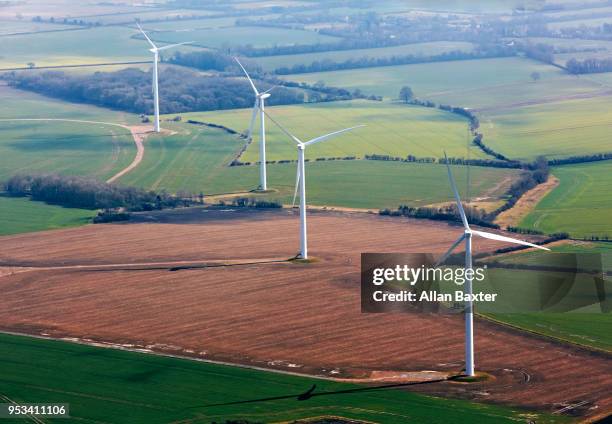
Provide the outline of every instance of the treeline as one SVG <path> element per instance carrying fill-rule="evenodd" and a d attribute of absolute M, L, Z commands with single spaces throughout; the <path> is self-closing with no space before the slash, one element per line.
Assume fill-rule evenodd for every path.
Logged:
<path fill-rule="evenodd" d="M 200 51 L 185 53 L 179 51 L 174 53 L 171 57 L 164 61 L 168 63 L 190 67 L 202 70 L 214 70 L 222 72 L 232 69 L 238 69 L 238 66 L 232 57 L 215 51 Z"/>
<path fill-rule="evenodd" d="M 521 197 L 525 193 L 538 185 L 547 181 L 549 176 L 549 168 L 547 159 L 543 157 L 538 157 L 535 162 L 528 165 L 526 171 L 522 173 L 518 181 L 513 183 L 506 194 L 508 198 L 507 202 L 488 215 L 487 219 L 492 221 L 501 213 L 513 207 Z"/>
<path fill-rule="evenodd" d="M 14 72 L 4 76 L 10 86 L 20 89 L 27 90 L 73 102 L 86 103 L 134 113 L 153 114 L 153 96 L 151 88 L 151 73 L 138 69 L 130 68 L 114 72 L 98 72 L 87 75 L 78 75 L 55 71 L 39 73 L 25 72 L 18 73 Z M 160 109 L 163 114 L 253 107 L 254 96 L 247 80 L 242 78 L 214 77 L 202 77 L 198 72 L 175 68 L 162 70 L 160 74 Z M 271 105 L 298 104 L 304 102 L 305 98 L 303 91 L 279 86 L 267 103 Z M 261 80 L 258 86 L 265 91 L 273 86 Z"/>
<path fill-rule="evenodd" d="M 573 74 L 584 74 L 599 73 L 608 72 L 612 71 L 612 59 L 604 58 L 606 59 L 591 58 L 580 61 L 574 58 L 572 58 L 566 62 L 566 66 L 567 71 Z"/>
<path fill-rule="evenodd" d="M 315 61 L 310 64 L 299 64 L 289 67 L 282 67 L 275 69 L 274 73 L 281 75 L 297 74 L 330 71 L 367 68 L 372 67 L 394 66 L 411 64 L 441 62 L 445 61 L 481 59 L 495 57 L 500 57 L 496 52 L 492 53 L 484 52 L 469 52 L 458 50 L 448 52 L 431 56 L 411 55 L 407 55 L 375 58 L 366 56 L 338 62 L 331 59 L 326 59 L 319 61 Z"/>
<path fill-rule="evenodd" d="M 595 162 L 599 161 L 612 160 L 612 153 L 598 153 L 598 154 L 575 156 L 559 159 L 553 159 L 548 161 L 549 166 L 553 166 L 573 164 L 582 163 Z"/>
<path fill-rule="evenodd" d="M 517 169 L 522 168 L 522 164 L 519 162 L 500 161 L 488 159 L 471 159 L 452 157 L 448 159 L 449 164 L 455 165 L 488 167 L 510 169 Z M 397 162 L 418 163 L 433 163 L 446 164 L 446 158 L 423 157 L 419 157 L 412 155 L 408 155 L 405 157 L 399 157 L 387 155 L 375 154 L 366 154 L 364 158 L 366 160 L 393 161 Z"/>
<path fill-rule="evenodd" d="M 379 211 L 379 214 L 385 216 L 400 216 L 418 219 L 425 219 L 439 221 L 444 221 L 461 222 L 461 218 L 456 205 L 452 204 L 441 208 L 423 207 L 413 207 L 405 205 L 400 205 L 397 210 L 383 209 Z M 487 214 L 484 210 L 469 206 L 464 205 L 464 209 L 470 223 L 481 226 L 498 229 L 498 225 L 494 224 L 487 219 Z"/>
<path fill-rule="evenodd" d="M 107 210 L 122 209 L 134 212 L 156 210 L 181 206 L 187 206 L 190 202 L 181 197 L 176 196 L 163 192 L 146 191 L 138 188 L 113 185 L 90 178 L 75 176 L 68 176 L 52 174 L 30 175 L 25 174 L 12 176 L 4 185 L 5 190 L 9 195 L 20 197 L 29 196 L 34 200 L 66 207 L 89 209 L 103 209 Z"/>

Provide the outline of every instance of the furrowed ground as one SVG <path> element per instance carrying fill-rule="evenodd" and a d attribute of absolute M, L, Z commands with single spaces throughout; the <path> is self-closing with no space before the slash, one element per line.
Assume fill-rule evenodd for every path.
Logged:
<path fill-rule="evenodd" d="M 287 210 L 274 213 L 218 212 L 195 209 L 172 213 L 146 214 L 141 219 L 158 223 L 93 226 L 78 229 L 3 238 L 3 264 L 10 274 L 0 279 L 6 307 L 0 314 L 5 330 L 64 337 L 86 338 L 162 351 L 282 369 L 336 375 L 367 376 L 372 370 L 460 372 L 463 355 L 463 322 L 460 316 L 409 314 L 361 314 L 359 306 L 359 251 L 398 252 L 422 251 L 425 241 L 429 252 L 443 252 L 460 231 L 443 224 L 370 216 L 314 213 L 310 215 L 310 248 L 317 261 L 309 265 L 286 263 L 252 264 L 256 260 L 282 260 L 293 256 L 298 244 L 297 217 Z M 588 406 L 578 414 L 588 414 L 607 410 L 612 403 L 607 354 L 594 353 L 479 320 L 476 325 L 477 368 L 495 375 L 497 379 L 467 388 L 453 383 L 437 383 L 418 390 L 528 407 L 551 412 L 570 402 Z M 479 240 L 475 251 L 489 250 L 501 245 Z M 223 267 L 204 267 L 225 262 L 235 266 Z"/>

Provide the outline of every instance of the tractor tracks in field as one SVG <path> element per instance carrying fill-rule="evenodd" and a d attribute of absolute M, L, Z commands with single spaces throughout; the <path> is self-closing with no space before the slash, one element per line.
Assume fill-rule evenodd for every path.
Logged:
<path fill-rule="evenodd" d="M 144 157 L 145 151 L 144 142 L 147 136 L 152 133 L 152 128 L 149 126 L 139 125 L 141 126 L 130 126 L 116 123 L 96 121 L 58 118 L 17 118 L 13 119 L 0 119 L 0 122 L 66 122 L 99 125 L 104 125 L 122 128 L 128 130 L 132 137 L 137 149 L 136 154 L 132 162 L 125 168 L 105 181 L 110 184 L 116 181 L 136 168 L 140 165 Z M 115 136 L 113 133 L 113 140 Z"/>

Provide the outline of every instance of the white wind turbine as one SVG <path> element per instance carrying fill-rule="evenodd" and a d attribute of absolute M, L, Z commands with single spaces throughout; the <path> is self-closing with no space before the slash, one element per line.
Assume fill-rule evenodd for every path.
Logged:
<path fill-rule="evenodd" d="M 270 91 L 276 87 L 273 87 L 268 90 L 263 92 L 259 92 L 250 76 L 237 57 L 234 58 L 246 76 L 255 94 L 255 102 L 248 132 L 248 139 L 252 141 L 252 134 L 257 116 L 259 110 L 261 123 L 260 128 L 260 189 L 264 191 L 267 190 L 266 150 L 265 110 L 265 99 L 270 98 Z"/>
<path fill-rule="evenodd" d="M 158 72 L 159 55 L 159 51 L 166 50 L 178 46 L 188 44 L 193 42 L 185 42 L 163 46 L 161 47 L 157 47 L 144 31 L 138 23 L 138 28 L 149 43 L 152 48 L 148 51 L 153 52 L 154 56 L 153 77 L 152 84 L 154 99 L 154 132 L 160 132 L 160 120 L 159 116 L 160 112 L 159 107 L 159 95 Z"/>
<path fill-rule="evenodd" d="M 465 269 L 469 270 L 473 269 L 472 260 L 472 235 L 477 235 L 484 238 L 499 241 L 532 247 L 548 251 L 548 248 L 524 241 L 491 233 L 471 229 L 468 222 L 448 161 L 448 159 L 445 152 L 445 159 L 448 175 L 464 228 L 464 232 L 454 244 L 450 248 L 438 261 L 436 266 L 443 264 L 457 246 L 465 240 Z M 468 296 L 469 300 L 465 310 L 465 372 L 467 376 L 474 376 L 474 351 L 473 318 L 472 285 L 473 279 L 470 271 L 470 275 L 466 280 L 464 291 Z"/>
<path fill-rule="evenodd" d="M 305 148 L 313 144 L 318 143 L 352 130 L 366 125 L 360 125 L 333 132 L 310 140 L 305 143 L 292 134 L 276 121 L 270 115 L 266 114 L 284 133 L 296 143 L 298 152 L 298 161 L 296 177 L 296 184 L 293 203 L 295 200 L 299 187 L 300 197 L 300 252 L 299 257 L 302 259 L 308 259 L 307 233 L 306 214 L 306 193 L 305 170 Z"/>

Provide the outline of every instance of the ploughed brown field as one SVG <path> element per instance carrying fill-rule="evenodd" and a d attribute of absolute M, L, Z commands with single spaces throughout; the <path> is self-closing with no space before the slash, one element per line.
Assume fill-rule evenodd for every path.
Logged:
<path fill-rule="evenodd" d="M 116 343 L 217 360 L 319 374 L 362 377 L 374 370 L 397 371 L 438 370 L 460 372 L 463 359 L 463 317 L 420 314 L 364 314 L 360 313 L 359 269 L 361 252 L 444 252 L 462 230 L 446 224 L 369 215 L 320 212 L 309 214 L 309 247 L 315 262 L 308 264 L 282 262 L 296 254 L 298 243 L 298 220 L 293 211 L 263 212 L 211 212 L 195 209 L 145 216 L 140 223 L 94 226 L 1 238 L 0 259 L 2 301 L 0 327 L 5 330 Z M 609 356 L 558 343 L 477 319 L 476 324 L 476 366 L 496 377 L 486 382 L 471 384 L 448 382 L 423 386 L 417 390 L 537 408 L 550 411 L 562 408 L 564 404 L 585 402 L 583 414 L 600 414 L 612 407 L 611 363 Z M 498 243 L 475 239 L 475 251 L 489 250 L 502 246 Z M 201 267 L 225 262 L 234 264 L 226 267 Z"/>

